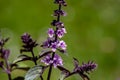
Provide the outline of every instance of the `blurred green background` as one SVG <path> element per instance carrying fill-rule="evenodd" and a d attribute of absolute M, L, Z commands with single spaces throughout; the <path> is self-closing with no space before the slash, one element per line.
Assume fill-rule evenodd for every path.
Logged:
<path fill-rule="evenodd" d="M 120 0 L 66 0 L 68 4 L 68 6 L 64 8 L 63 8 L 67 13 L 68 14 L 66 17 L 62 17 L 62 21 L 63 21 L 65 25 L 67 30 L 67 34 L 63 38 L 66 42 L 68 46 L 67 51 L 68 52 L 68 56 L 62 55 L 64 62 L 65 67 L 69 68 L 71 71 L 73 67 L 73 62 L 72 58 L 75 57 L 81 62 L 79 63 L 86 62 L 92 60 L 98 63 L 98 68 L 92 73 L 90 75 L 91 80 L 120 80 Z M 40 43 L 45 40 L 47 36 L 46 32 L 47 28 L 51 27 L 50 22 L 54 19 L 52 15 L 53 11 L 58 7 L 54 4 L 53 5 L 53 0 L 0 0 L 0 29 L 4 37 L 11 37 L 10 41 L 6 44 L 6 48 L 10 48 L 11 52 L 10 60 L 11 62 L 15 59 L 18 54 L 19 56 L 19 50 L 21 47 L 21 43 L 20 36 L 25 32 L 27 32 L 31 34 L 34 39 L 35 39 Z M 12 77 L 19 76 L 19 75 L 24 76 L 25 72 L 23 71 L 16 71 L 12 72 Z M 52 79 L 50 80 L 57 80 L 57 77 L 59 77 L 58 71 L 55 69 L 53 70 Z M 0 72 L 0 80 L 7 80 L 7 75 L 1 71 Z M 79 76 L 75 75 L 67 79 L 68 80 L 81 80 Z M 42 50 L 39 46 L 35 51 L 36 51 L 36 55 Z M 27 63 L 21 63 L 21 65 L 30 65 Z"/>

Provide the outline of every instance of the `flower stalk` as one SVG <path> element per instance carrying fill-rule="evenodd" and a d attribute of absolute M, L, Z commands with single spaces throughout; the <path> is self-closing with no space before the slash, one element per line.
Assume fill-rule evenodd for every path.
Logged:
<path fill-rule="evenodd" d="M 58 4 L 59 6 L 58 6 L 58 10 L 56 10 L 55 14 L 56 14 L 57 17 L 57 20 L 53 20 L 52 24 L 53 26 L 56 26 L 56 29 L 54 34 L 55 36 L 54 42 L 57 42 L 58 41 L 58 35 L 59 33 L 58 33 L 59 27 L 61 27 L 61 25 L 62 23 L 60 23 L 60 11 L 61 11 L 62 4 L 61 3 L 59 3 L 60 2 L 60 0 L 58 0 Z M 50 80 L 51 74 L 52 73 L 52 66 L 53 66 L 53 63 L 50 64 L 47 80 Z M 55 55 L 55 52 L 52 53 L 52 57 L 51 60 L 53 60 Z M 55 4 L 57 2 L 57 0 L 55 0 Z M 57 26 L 56 23 L 59 23 Z M 56 22 L 55 24 L 54 21 Z M 58 13 L 57 12 L 58 11 Z M 60 26 L 58 27 L 58 26 Z M 61 37 L 63 37 L 61 36 Z M 49 34 L 49 33 L 48 33 Z M 58 33 L 58 34 L 57 33 Z"/>
<path fill-rule="evenodd" d="M 92 61 L 87 62 L 89 63 L 84 63 L 81 65 L 79 65 L 79 61 L 75 58 L 73 58 L 74 62 L 73 60 L 74 67 L 72 71 L 70 70 L 69 70 L 63 66 L 63 61 L 60 55 L 56 53 L 58 53 L 59 52 L 64 54 L 66 52 L 67 46 L 64 40 L 60 39 L 67 33 L 63 22 L 61 22 L 61 16 L 66 16 L 66 12 L 63 10 L 62 9 L 63 6 L 67 6 L 67 2 L 66 4 L 65 0 L 54 0 L 54 3 L 58 5 L 58 9 L 54 10 L 53 16 L 56 18 L 51 22 L 51 24 L 52 28 L 49 28 L 47 32 L 48 36 L 46 40 L 40 45 L 43 49 L 39 55 L 35 55 L 34 51 L 32 50 L 39 44 L 35 41 L 37 40 L 33 40 L 30 34 L 26 33 L 25 33 L 21 36 L 22 44 L 23 42 L 22 49 L 20 51 L 21 55 L 17 57 L 17 59 L 10 64 L 8 59 L 10 52 L 10 50 L 4 48 L 5 43 L 7 42 L 9 38 L 4 39 L 0 39 L 0 59 L 0 67 L 1 68 L 6 72 L 8 76 L 8 80 L 12 80 L 11 76 L 11 72 L 16 69 L 20 69 L 28 71 L 27 70 L 30 68 L 30 69 L 27 73 L 25 77 L 25 79 L 26 80 L 30 80 L 32 77 L 32 80 L 37 78 L 38 76 L 41 80 L 45 80 L 44 79 L 42 75 L 47 67 L 48 69 L 49 67 L 48 71 L 49 69 L 46 80 L 50 80 L 52 79 L 51 76 L 53 68 L 60 70 L 63 76 L 59 80 L 64 80 L 69 77 L 73 75 L 79 74 L 78 75 L 84 80 L 90 80 L 88 76 L 87 75 L 97 67 L 97 64 Z M 23 61 L 32 61 L 34 63 L 34 67 L 31 68 L 29 67 L 20 67 L 18 63 Z M 40 64 L 36 62 L 40 59 L 41 62 L 45 64 L 46 65 L 38 65 Z M 29 56 L 25 54 L 23 54 L 23 52 L 27 52 L 31 53 L 31 56 Z M 18 77 L 13 80 L 15 80 L 21 78 L 21 80 L 23 80 L 24 78 L 24 77 Z M 1 60 L 5 60 L 3 61 L 1 61 Z"/>

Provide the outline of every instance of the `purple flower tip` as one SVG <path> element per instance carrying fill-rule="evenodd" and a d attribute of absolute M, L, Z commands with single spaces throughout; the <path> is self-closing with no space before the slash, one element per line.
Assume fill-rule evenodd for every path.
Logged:
<path fill-rule="evenodd" d="M 28 33 L 24 33 L 21 37 L 21 38 L 23 42 L 23 43 L 27 43 L 32 41 L 31 37 Z"/>
<path fill-rule="evenodd" d="M 79 70 L 82 72 L 88 72 L 93 70 L 96 69 L 97 65 L 98 64 L 96 64 L 91 61 L 89 61 L 89 62 L 85 64 L 86 63 L 81 64 L 83 65 L 79 67 Z"/>
<path fill-rule="evenodd" d="M 32 49 L 38 45 L 36 42 L 36 41 L 33 40 L 31 36 L 27 33 L 24 33 L 21 37 L 22 43 L 23 41 L 23 47 L 22 45 L 23 49 L 21 49 L 21 53 L 24 52 L 28 52 L 32 50 Z"/>
<path fill-rule="evenodd" d="M 55 0 L 54 3 L 59 4 L 65 6 L 67 6 L 67 2 L 66 4 L 65 0 Z"/>

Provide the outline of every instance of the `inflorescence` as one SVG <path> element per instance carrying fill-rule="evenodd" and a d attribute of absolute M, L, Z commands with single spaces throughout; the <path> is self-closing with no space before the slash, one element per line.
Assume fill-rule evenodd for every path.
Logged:
<path fill-rule="evenodd" d="M 61 8 L 67 6 L 67 4 L 65 0 L 54 0 L 54 3 L 58 5 L 58 9 L 54 10 L 53 15 L 56 18 L 50 23 L 52 27 L 48 28 L 47 32 L 48 36 L 46 40 L 44 41 L 43 42 L 40 46 L 43 50 L 39 53 L 42 53 L 37 55 L 37 57 L 34 52 L 34 48 L 35 48 L 39 45 L 36 40 L 33 40 L 30 34 L 26 33 L 25 33 L 21 36 L 22 44 L 23 42 L 22 49 L 20 49 L 20 56 L 16 57 L 19 59 L 17 59 L 11 63 L 9 63 L 8 59 L 10 54 L 10 50 L 5 48 L 4 46 L 5 44 L 9 39 L 9 38 L 4 39 L 0 39 L 0 58 L 4 59 L 3 60 L 2 62 L 0 59 L 0 68 L 2 68 L 8 75 L 9 80 L 12 80 L 11 76 L 11 72 L 14 70 L 19 68 L 20 69 L 27 70 L 31 67 L 25 68 L 21 67 L 20 68 L 18 63 L 24 61 L 31 61 L 37 66 L 37 70 L 39 67 L 38 62 L 36 61 L 40 60 L 40 62 L 45 64 L 40 67 L 41 71 L 39 77 L 42 79 L 40 80 L 44 80 L 43 76 L 41 75 L 43 74 L 45 69 L 49 67 L 48 76 L 47 75 L 47 80 L 50 80 L 51 76 L 52 70 L 53 67 L 61 71 L 64 76 L 62 80 L 67 78 L 75 74 L 81 75 L 79 76 L 84 80 L 89 80 L 89 76 L 88 78 L 87 74 L 96 69 L 97 65 L 97 64 L 92 61 L 87 62 L 89 63 L 84 63 L 81 65 L 79 65 L 79 61 L 75 58 L 73 58 L 74 62 L 73 60 L 74 67 L 72 71 L 71 71 L 64 67 L 62 58 L 61 57 L 58 53 L 59 52 L 63 54 L 66 53 L 67 47 L 67 45 L 65 41 L 63 40 L 62 39 L 67 32 L 64 24 L 61 20 L 61 16 L 65 16 L 68 14 Z M 33 55 L 29 56 L 25 54 L 24 53 L 26 52 L 30 52 Z M 24 79 L 23 77 L 16 77 L 15 80 L 19 78 Z M 28 76 L 31 70 L 29 71 L 27 76 Z M 30 80 L 28 79 L 24 78 L 26 79 L 24 80 Z M 32 71 L 34 71 L 33 69 Z M 59 80 L 61 80 L 60 78 Z"/>
<path fill-rule="evenodd" d="M 55 0 L 54 3 L 59 5 L 58 9 L 56 10 L 54 10 L 53 16 L 54 16 L 57 18 L 51 22 L 51 24 L 53 27 L 54 28 L 49 28 L 47 32 L 48 33 L 48 37 L 46 41 L 42 43 L 44 44 L 41 45 L 41 47 L 46 48 L 48 48 L 52 50 L 54 55 L 52 56 L 49 54 L 44 57 L 46 58 L 42 58 L 44 59 L 40 61 L 48 65 L 49 64 L 53 64 L 55 68 L 57 65 L 62 65 L 63 64 L 62 61 L 61 57 L 56 53 L 56 50 L 63 51 L 61 52 L 66 52 L 67 45 L 66 45 L 65 41 L 61 40 L 61 39 L 64 35 L 65 34 L 67 33 L 63 22 L 60 21 L 60 17 L 62 16 L 66 16 L 66 12 L 62 10 L 61 9 L 62 6 L 67 6 L 66 2 L 63 0 Z M 56 64 L 57 61 L 58 64 Z"/>

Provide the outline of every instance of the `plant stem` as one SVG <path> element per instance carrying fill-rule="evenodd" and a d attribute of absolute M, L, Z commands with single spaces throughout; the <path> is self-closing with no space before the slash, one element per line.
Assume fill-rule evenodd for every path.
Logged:
<path fill-rule="evenodd" d="M 63 79 L 65 79 L 77 73 L 78 72 L 73 72 L 68 75 L 64 77 L 66 78 Z"/>
<path fill-rule="evenodd" d="M 43 80 L 43 78 L 44 77 L 40 76 L 41 80 Z"/>
<path fill-rule="evenodd" d="M 10 67 L 6 58 L 5 61 L 7 69 L 8 70 L 10 71 Z M 6 74 L 8 74 L 8 79 L 11 80 L 12 80 L 11 77 L 11 72 Z"/>
<path fill-rule="evenodd" d="M 33 48 L 31 51 L 33 58 L 34 64 L 37 65 L 37 61 L 33 51 Z M 44 80 L 42 76 L 40 76 L 41 80 Z"/>
<path fill-rule="evenodd" d="M 48 74 L 47 80 L 50 80 L 52 69 L 53 64 L 50 64 L 50 66 Z M 52 60 L 53 60 L 55 53 L 54 51 L 52 55 Z"/>
<path fill-rule="evenodd" d="M 11 74 L 8 74 L 8 79 L 11 80 L 13 80 L 11 78 Z"/>
<path fill-rule="evenodd" d="M 34 64 L 37 65 L 36 58 L 34 54 L 33 49 L 31 51 L 33 58 Z"/>
<path fill-rule="evenodd" d="M 50 80 L 52 69 L 53 64 L 50 64 L 48 75 L 47 80 Z M 56 43 L 58 36 L 57 38 L 57 33 L 56 35 L 58 28 L 59 27 L 56 27 L 55 34 L 55 40 L 54 40 Z M 59 23 L 60 19 L 60 13 L 57 17 L 57 20 Z M 61 10 L 61 4 L 59 4 L 58 9 L 59 10 Z M 53 60 L 55 53 L 54 51 L 52 55 L 52 60 Z"/>

